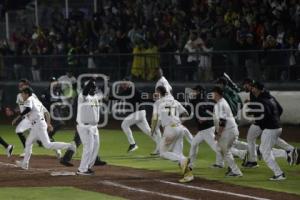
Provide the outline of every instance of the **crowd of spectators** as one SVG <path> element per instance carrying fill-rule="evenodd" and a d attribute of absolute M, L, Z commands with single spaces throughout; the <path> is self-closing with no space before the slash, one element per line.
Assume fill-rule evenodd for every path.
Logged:
<path fill-rule="evenodd" d="M 9 46 L 7 41 L 0 42 L 0 54 L 17 56 L 24 55 L 65 55 L 66 58 L 57 57 L 50 62 L 45 58 L 33 57 L 28 61 L 31 68 L 36 73 L 32 75 L 34 79 L 39 80 L 41 66 L 50 66 L 54 69 L 66 66 L 71 70 L 85 68 L 109 73 L 109 69 L 114 66 L 119 66 L 119 76 L 131 75 L 136 78 L 152 80 L 151 69 L 161 66 L 171 78 L 174 71 L 182 77 L 182 71 L 186 80 L 212 80 L 222 71 L 226 71 L 236 79 L 248 76 L 252 78 L 274 80 L 299 79 L 300 73 L 296 66 L 299 61 L 298 51 L 281 52 L 266 51 L 272 49 L 300 49 L 300 0 L 122 0 L 102 0 L 98 12 L 88 18 L 89 14 L 80 10 L 72 10 L 67 20 L 62 12 L 63 7 L 55 9 L 51 15 L 51 27 L 34 27 L 32 31 L 27 26 L 21 31 L 13 33 Z M 230 51 L 233 50 L 249 50 L 251 53 L 218 53 L 210 54 L 211 51 Z M 25 59 L 15 59 L 14 70 L 19 72 Z M 145 53 L 160 53 L 160 56 L 153 56 L 147 60 L 147 56 L 140 56 Z M 189 55 L 181 54 L 172 55 L 167 52 L 178 53 L 194 53 Z M 113 57 L 113 53 L 121 53 L 125 56 Z M 266 50 L 259 53 L 251 51 L 252 50 Z M 87 55 L 82 58 L 75 57 L 79 55 Z M 130 53 L 135 53 L 135 56 L 129 56 Z"/>

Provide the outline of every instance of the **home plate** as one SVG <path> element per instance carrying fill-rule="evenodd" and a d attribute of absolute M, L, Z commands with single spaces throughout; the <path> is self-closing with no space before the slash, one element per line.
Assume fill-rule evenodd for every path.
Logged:
<path fill-rule="evenodd" d="M 77 174 L 75 172 L 65 171 L 57 171 L 55 172 L 51 172 L 51 176 L 73 176 Z"/>

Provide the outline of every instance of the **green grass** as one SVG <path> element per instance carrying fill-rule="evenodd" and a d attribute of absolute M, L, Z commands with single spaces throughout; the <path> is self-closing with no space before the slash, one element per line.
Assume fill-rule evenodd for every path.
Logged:
<path fill-rule="evenodd" d="M 115 197 L 95 192 L 91 192 L 74 188 L 70 187 L 52 187 L 48 188 L 42 187 L 37 187 L 19 188 L 11 187 L 9 188 L 0 188 L 0 195 L 1 199 L 10 200 L 64 200 L 68 199 L 77 200 L 97 200 L 101 199 L 110 200 L 121 200 L 122 198 Z"/>
<path fill-rule="evenodd" d="M 251 187 L 262 188 L 270 190 L 292 193 L 300 195 L 299 184 L 300 186 L 300 166 L 290 167 L 284 159 L 278 159 L 278 162 L 282 169 L 286 174 L 287 180 L 279 182 L 272 182 L 267 180 L 272 174 L 271 170 L 267 167 L 263 161 L 259 162 L 260 167 L 256 169 L 242 169 L 245 177 L 237 178 L 224 178 L 225 169 L 211 169 L 210 166 L 214 162 L 215 156 L 213 151 L 204 143 L 199 148 L 198 160 L 197 160 L 194 171 L 195 175 L 201 177 L 212 180 L 216 180 L 229 183 Z M 131 154 L 127 154 L 128 143 L 124 134 L 119 130 L 100 130 L 101 145 L 100 152 L 102 159 L 107 161 L 113 165 L 125 166 L 144 169 L 157 170 L 168 172 L 179 172 L 178 167 L 175 163 L 155 157 L 155 158 L 148 156 L 154 149 L 154 144 L 150 138 L 138 131 L 134 131 L 134 136 L 139 147 L 139 149 Z M 19 153 L 22 151 L 20 143 L 12 128 L 7 126 L 0 126 L 1 136 L 9 142 L 16 144 L 15 153 Z M 74 131 L 59 131 L 55 138 L 59 141 L 68 141 L 72 140 Z M 52 151 L 47 150 L 35 146 L 33 149 L 33 154 L 47 154 L 54 155 Z M 189 145 L 185 143 L 184 154 L 187 155 L 189 150 Z M 79 159 L 81 147 L 76 155 L 74 159 Z M 300 146 L 300 144 L 292 143 L 296 146 Z M 238 161 L 239 165 L 242 162 Z"/>

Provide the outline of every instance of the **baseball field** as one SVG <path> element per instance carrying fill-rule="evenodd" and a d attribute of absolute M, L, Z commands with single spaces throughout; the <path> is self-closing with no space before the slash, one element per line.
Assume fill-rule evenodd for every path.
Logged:
<path fill-rule="evenodd" d="M 278 199 L 282 200 L 293 199 L 300 199 L 300 166 L 289 166 L 285 160 L 279 159 L 279 164 L 287 175 L 287 180 L 274 182 L 267 180 L 273 174 L 266 166 L 263 161 L 259 162 L 259 168 L 251 169 L 241 168 L 245 176 L 237 178 L 224 178 L 225 169 L 213 169 L 209 166 L 214 163 L 215 156 L 213 151 L 204 143 L 200 145 L 198 157 L 194 171 L 196 178 L 194 182 L 187 184 L 181 184 L 177 182 L 181 177 L 177 164 L 154 156 L 149 156 L 154 148 L 154 144 L 151 139 L 138 131 L 133 132 L 139 148 L 134 153 L 127 154 L 128 143 L 126 138 L 120 129 L 112 130 L 100 130 L 101 145 L 100 152 L 101 158 L 109 163 L 108 165 L 94 168 L 96 172 L 94 176 L 52 176 L 54 172 L 76 172 L 81 154 L 81 148 L 78 149 L 73 162 L 75 166 L 70 168 L 60 165 L 53 152 L 37 146 L 33 146 L 33 153 L 30 163 L 30 169 L 26 171 L 20 169 L 15 166 L 15 160 L 20 159 L 18 155 L 22 152 L 22 147 L 12 127 L 1 125 L 0 130 L 1 136 L 10 143 L 15 145 L 14 156 L 7 159 L 4 148 L 1 149 L 0 164 L 0 199 L 45 200 L 50 200 L 70 199 L 74 200 L 123 199 L 179 199 L 183 200 L 198 199 L 253 199 L 257 200 L 270 199 Z M 64 130 L 58 132 L 54 138 L 58 141 L 72 141 L 74 130 Z M 300 139 L 293 139 L 297 129 L 293 129 L 294 133 L 289 133 L 290 137 L 288 141 L 295 146 L 300 146 Z M 188 155 L 189 144 L 185 143 L 184 154 Z M 240 166 L 241 161 L 237 159 Z"/>

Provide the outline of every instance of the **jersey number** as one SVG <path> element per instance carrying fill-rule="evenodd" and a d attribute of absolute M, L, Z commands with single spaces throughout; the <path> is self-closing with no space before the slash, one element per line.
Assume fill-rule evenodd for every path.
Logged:
<path fill-rule="evenodd" d="M 175 116 L 176 116 L 176 107 L 172 107 L 168 106 L 169 107 L 165 107 L 168 113 L 168 116 L 172 116 L 170 115 Z"/>

